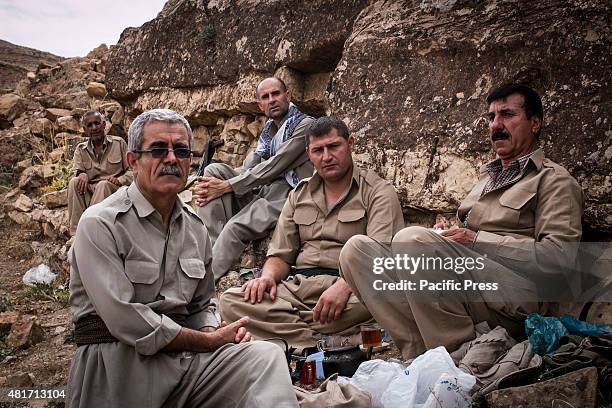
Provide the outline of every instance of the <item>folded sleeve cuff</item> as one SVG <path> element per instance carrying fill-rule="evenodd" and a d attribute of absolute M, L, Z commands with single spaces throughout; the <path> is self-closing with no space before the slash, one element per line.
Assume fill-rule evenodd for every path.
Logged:
<path fill-rule="evenodd" d="M 165 347 L 177 337 L 181 329 L 181 326 L 165 315 L 162 315 L 160 325 L 147 335 L 141 338 L 136 340 L 135 348 L 138 353 L 144 355 L 153 355 Z"/>
<path fill-rule="evenodd" d="M 212 310 L 205 310 L 187 318 L 187 326 L 195 330 L 198 330 L 204 327 L 218 327 L 220 323 L 215 314 Z"/>

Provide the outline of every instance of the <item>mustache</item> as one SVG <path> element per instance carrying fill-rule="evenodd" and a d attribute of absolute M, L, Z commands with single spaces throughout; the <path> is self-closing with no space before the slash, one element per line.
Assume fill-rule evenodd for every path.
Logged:
<path fill-rule="evenodd" d="M 161 176 L 167 175 L 171 175 L 179 177 L 183 174 L 182 173 L 179 167 L 174 165 L 166 165 L 161 167 L 159 174 Z"/>
<path fill-rule="evenodd" d="M 510 134 L 504 131 L 499 130 L 499 131 L 494 132 L 491 137 L 492 141 L 500 140 L 504 140 L 510 138 Z"/>

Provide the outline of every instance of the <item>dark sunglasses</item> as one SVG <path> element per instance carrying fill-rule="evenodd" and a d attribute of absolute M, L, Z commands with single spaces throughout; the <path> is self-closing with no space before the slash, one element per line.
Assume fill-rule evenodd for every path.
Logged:
<path fill-rule="evenodd" d="M 180 147 L 173 149 L 163 148 L 157 147 L 152 149 L 144 150 L 134 150 L 135 153 L 150 153 L 153 158 L 160 159 L 165 158 L 171 150 L 173 152 L 176 158 L 180 159 L 184 159 L 189 158 L 192 152 L 189 148 L 184 147 Z"/>
<path fill-rule="evenodd" d="M 85 123 L 85 127 L 90 128 L 95 125 L 96 126 L 102 125 L 100 121 L 92 121 L 90 122 L 86 124 Z"/>

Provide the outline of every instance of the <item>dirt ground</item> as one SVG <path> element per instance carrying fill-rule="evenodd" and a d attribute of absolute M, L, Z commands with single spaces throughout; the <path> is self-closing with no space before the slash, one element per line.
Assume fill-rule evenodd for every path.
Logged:
<path fill-rule="evenodd" d="M 32 296 L 32 291 L 22 283 L 22 276 L 31 267 L 36 266 L 36 255 L 29 244 L 33 241 L 42 241 L 43 237 L 37 232 L 23 230 L 5 218 L 0 224 L 0 234 L 2 241 L 0 248 L 0 300 L 6 309 L 37 316 L 44 333 L 44 340 L 27 349 L 13 351 L 8 356 L 4 355 L 0 362 L 0 388 L 5 387 L 18 377 L 30 376 L 33 388 L 66 387 L 69 365 L 76 346 L 71 342 L 71 319 L 69 307 L 61 302 Z M 47 405 L 44 401 L 34 401 L 29 405 L 4 403 L 0 403 L 0 407 L 19 406 L 30 406 L 34 407 L 59 406 L 51 404 Z M 67 280 L 65 274 L 60 274 L 58 279 Z"/>

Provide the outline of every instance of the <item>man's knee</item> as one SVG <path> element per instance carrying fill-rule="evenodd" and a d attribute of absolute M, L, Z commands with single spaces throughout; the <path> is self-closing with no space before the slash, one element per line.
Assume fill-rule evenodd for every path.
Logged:
<path fill-rule="evenodd" d="M 244 302 L 242 294 L 241 289 L 236 287 L 237 288 L 231 288 L 227 290 L 219 296 L 219 305 L 220 313 L 223 319 L 229 322 L 233 322 L 239 318 L 237 311 L 241 305 L 239 302 Z"/>
<path fill-rule="evenodd" d="M 100 180 L 96 185 L 94 190 L 96 195 L 97 194 L 106 194 L 107 196 L 111 194 L 114 192 L 116 185 L 106 180 Z"/>
<path fill-rule="evenodd" d="M 67 187 L 68 191 L 73 193 L 76 192 L 78 181 L 77 177 L 72 177 L 74 178 L 70 179 Z"/>
<path fill-rule="evenodd" d="M 249 343 L 245 351 L 249 354 L 259 357 L 264 357 L 267 361 L 267 359 L 283 361 L 285 360 L 283 349 L 279 345 L 269 341 L 254 341 Z"/>
<path fill-rule="evenodd" d="M 228 172 L 233 172 L 233 169 L 225 163 L 211 163 L 205 168 L 204 172 L 204 176 L 209 177 L 214 177 L 220 179 L 227 179 Z"/>
<path fill-rule="evenodd" d="M 393 241 L 394 243 L 399 242 L 405 243 L 416 242 L 435 242 L 434 238 L 436 237 L 431 235 L 436 233 L 427 228 L 419 226 L 410 226 L 401 230 L 394 236 Z"/>
<path fill-rule="evenodd" d="M 340 268 L 343 274 L 351 274 L 351 266 L 355 261 L 355 259 L 360 259 L 366 251 L 364 250 L 368 245 L 372 245 L 376 242 L 366 235 L 354 235 L 345 243 L 340 253 L 339 260 Z"/>

